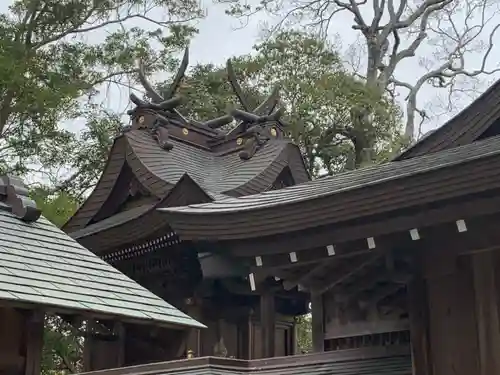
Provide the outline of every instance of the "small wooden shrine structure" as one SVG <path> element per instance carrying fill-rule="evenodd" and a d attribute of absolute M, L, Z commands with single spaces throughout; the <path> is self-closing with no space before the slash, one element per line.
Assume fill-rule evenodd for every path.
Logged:
<path fill-rule="evenodd" d="M 274 296 L 260 280 L 275 275 L 286 290 L 306 289 L 311 293 L 312 303 L 313 338 L 315 351 L 364 351 L 373 347 L 411 346 L 414 375 L 488 375 L 500 373 L 500 215 L 500 83 L 497 83 L 457 116 L 389 163 L 370 167 L 281 189 L 243 197 L 227 198 L 216 202 L 160 209 L 180 240 L 217 250 L 247 266 L 249 289 L 265 294 L 268 302 L 266 324 L 268 333 L 273 333 Z"/>
<path fill-rule="evenodd" d="M 141 353 L 143 343 L 138 338 L 135 332 L 141 332 L 147 342 L 154 338 L 160 340 L 165 337 L 186 335 L 191 327 L 202 328 L 205 327 L 136 283 L 84 248 L 42 217 L 34 202 L 28 198 L 28 191 L 20 179 L 0 176 L 0 375 L 39 375 L 42 353 L 45 315 L 56 314 L 68 322 L 75 324 L 75 333 L 81 338 L 92 344 L 85 349 L 86 370 L 113 368 L 142 362 Z M 82 326 L 87 327 L 80 332 Z"/>
<path fill-rule="evenodd" d="M 228 76 L 242 107 L 225 116 L 201 122 L 185 118 L 177 109 L 181 98 L 175 95 L 188 63 L 187 49 L 180 68 L 170 88 L 161 95 L 154 91 L 140 68 L 140 79 L 151 101 L 145 101 L 132 94 L 131 99 L 136 106 L 130 113 L 132 123 L 114 141 L 107 164 L 95 189 L 85 202 L 63 228 L 72 238 L 139 283 L 207 326 L 205 330 L 193 330 L 190 337 L 170 337 L 170 345 L 184 348 L 179 355 L 150 358 L 156 360 L 169 360 L 189 355 L 200 356 L 213 355 L 246 359 L 295 354 L 294 317 L 307 312 L 309 294 L 297 290 L 285 291 L 273 276 L 260 280 L 273 295 L 273 315 L 260 308 L 269 302 L 269 294 L 250 290 L 246 279 L 248 272 L 246 267 L 212 246 L 181 241 L 159 209 L 216 201 L 232 197 L 240 197 L 305 182 L 309 179 L 299 148 L 286 138 L 277 89 L 256 108 L 249 108 L 229 61 Z M 263 328 L 272 319 L 273 333 Z M 262 352 L 262 341 L 273 343 Z"/>

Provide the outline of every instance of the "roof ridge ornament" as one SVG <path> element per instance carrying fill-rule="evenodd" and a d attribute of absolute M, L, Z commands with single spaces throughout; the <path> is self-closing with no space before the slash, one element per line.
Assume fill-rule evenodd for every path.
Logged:
<path fill-rule="evenodd" d="M 132 126 L 125 127 L 122 132 L 126 132 L 136 128 L 149 130 L 152 136 L 159 144 L 162 149 L 169 151 L 173 148 L 173 144 L 170 140 L 169 130 L 162 124 L 162 120 L 167 121 L 168 112 L 174 115 L 177 120 L 182 124 L 189 124 L 189 121 L 175 108 L 182 103 L 182 96 L 175 94 L 181 83 L 189 63 L 189 47 L 186 47 L 184 53 L 180 66 L 170 86 L 160 94 L 154 88 L 147 78 L 145 72 L 145 66 L 143 61 L 139 60 L 137 73 L 139 80 L 150 100 L 143 100 L 133 93 L 130 94 L 130 100 L 137 106 L 133 109 L 128 111 L 133 120 Z"/>
<path fill-rule="evenodd" d="M 144 62 L 140 59 L 138 66 L 138 73 L 139 81 L 144 88 L 147 94 L 151 98 L 150 102 L 138 98 L 135 94 L 131 93 L 130 98 L 132 102 L 141 108 L 150 109 L 161 111 L 172 111 L 179 115 L 183 120 L 188 121 L 175 109 L 182 101 L 182 96 L 174 96 L 183 79 L 189 62 L 189 47 L 186 47 L 181 63 L 175 77 L 170 86 L 162 95 L 156 91 L 146 77 L 144 70 Z"/>
<path fill-rule="evenodd" d="M 0 198 L 6 205 L 5 209 L 9 211 L 18 218 L 26 222 L 35 222 L 41 217 L 41 210 L 36 205 L 35 201 L 29 198 L 29 192 L 23 181 L 19 177 L 7 176 L 0 176 Z"/>
<path fill-rule="evenodd" d="M 243 109 L 234 109 L 229 113 L 235 118 L 241 122 L 226 135 L 229 136 L 239 133 L 245 134 L 247 138 L 239 155 L 242 160 L 248 160 L 267 142 L 278 135 L 275 127 L 271 126 L 276 123 L 281 128 L 285 126 L 280 120 L 284 113 L 284 107 L 279 106 L 280 98 L 279 92 L 280 86 L 276 84 L 266 99 L 260 104 L 252 110 L 249 106 L 243 94 L 243 91 L 238 81 L 232 64 L 230 59 L 227 59 L 227 67 L 228 79 Z"/>

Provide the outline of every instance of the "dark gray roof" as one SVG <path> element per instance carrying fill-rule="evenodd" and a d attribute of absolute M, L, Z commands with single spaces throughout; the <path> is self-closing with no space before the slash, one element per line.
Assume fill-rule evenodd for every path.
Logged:
<path fill-rule="evenodd" d="M 330 177 L 323 178 L 297 185 L 278 190 L 274 190 L 248 196 L 233 198 L 228 198 L 210 203 L 189 205 L 190 206 L 161 208 L 161 211 L 168 212 L 169 216 L 178 215 L 200 215 L 221 214 L 247 210 L 253 210 L 312 200 L 350 190 L 360 189 L 365 187 L 445 168 L 500 154 L 500 136 L 488 139 L 452 149 L 411 159 L 377 165 L 343 173 Z"/>
<path fill-rule="evenodd" d="M 71 238 L 77 239 L 94 234 L 99 232 L 110 228 L 119 226 L 132 220 L 141 217 L 141 216 L 154 208 L 156 204 L 147 204 L 145 205 L 139 206 L 126 211 L 121 212 L 110 217 L 102 220 L 96 223 L 90 225 L 84 228 L 69 234 Z"/>
<path fill-rule="evenodd" d="M 170 140 L 174 147 L 169 152 L 160 148 L 147 132 L 139 130 L 135 130 L 126 133 L 129 144 L 143 164 L 156 176 L 162 180 L 174 185 L 186 174 L 214 199 L 224 198 L 224 194 L 228 194 L 237 189 L 245 189 L 245 185 L 253 183 L 259 184 L 261 181 L 257 181 L 261 175 L 269 180 L 261 183 L 270 185 L 281 171 L 276 166 L 277 162 L 283 168 L 287 165 L 289 156 L 294 151 L 300 159 L 300 152 L 296 146 L 285 140 L 275 140 L 267 142 L 250 160 L 241 160 L 237 153 L 233 152 L 223 155 L 172 139 Z M 309 179 L 303 167 L 303 171 L 293 171 L 301 174 L 293 176 L 298 184 Z M 246 186 L 250 193 L 264 190 L 259 187 L 253 191 L 251 186 Z M 266 173 L 266 169 L 274 167 L 274 173 Z"/>
<path fill-rule="evenodd" d="M 54 311 L 89 313 L 128 320 L 153 322 L 157 324 L 178 325 L 200 327 L 204 326 L 153 294 L 80 245 L 43 217 L 33 221 L 22 220 L 12 212 L 11 206 L 6 203 L 5 195 L 0 190 L 0 299 L 28 305 L 43 305 Z"/>

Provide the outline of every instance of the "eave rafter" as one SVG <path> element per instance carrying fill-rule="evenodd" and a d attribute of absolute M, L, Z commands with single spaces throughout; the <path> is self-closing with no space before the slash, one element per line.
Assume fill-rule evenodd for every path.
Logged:
<path fill-rule="evenodd" d="M 324 293 L 333 289 L 342 297 L 346 292 L 355 293 L 368 289 L 372 286 L 380 284 L 380 288 L 374 292 L 377 300 L 381 300 L 390 295 L 398 292 L 409 280 L 413 272 L 411 267 L 415 254 L 424 249 L 429 254 L 442 254 L 444 248 L 459 255 L 490 248 L 500 241 L 500 234 L 497 229 L 500 222 L 500 214 L 495 214 L 466 220 L 461 219 L 436 226 L 403 232 L 397 232 L 384 237 L 383 241 L 374 236 L 375 247 L 356 251 L 354 247 L 345 246 L 343 254 L 328 255 L 326 247 L 322 257 L 302 263 L 300 259 L 307 251 L 297 253 L 297 261 L 292 264 L 288 260 L 288 267 L 283 262 L 282 267 L 266 267 L 266 256 L 259 256 L 259 265 L 251 266 L 251 274 L 254 280 L 253 289 L 258 288 L 257 280 L 272 276 L 278 276 L 284 288 L 289 290 L 297 287 Z M 379 279 L 373 268 L 383 266 L 383 277 Z M 336 287 L 342 283 L 342 294 Z M 373 303 L 372 299 L 368 299 L 365 303 Z M 250 258 L 246 258 L 248 262 L 256 260 Z M 324 274 L 333 276 L 324 278 Z"/>
<path fill-rule="evenodd" d="M 252 239 L 252 241 L 228 241 L 234 255 L 242 257 L 255 257 L 255 249 L 259 249 L 259 255 L 263 258 L 276 256 L 278 253 L 283 258 L 283 249 L 287 249 L 287 253 L 293 252 L 297 253 L 298 262 L 305 261 L 314 256 L 305 254 L 306 251 L 325 259 L 331 256 L 329 249 L 333 247 L 335 255 L 344 255 L 343 247 L 349 244 L 357 243 L 358 251 L 366 251 L 370 249 L 368 242 L 371 238 L 377 247 L 381 237 L 390 236 L 396 233 L 401 233 L 404 238 L 412 239 L 416 233 L 421 237 L 421 232 L 427 228 L 443 225 L 449 225 L 456 226 L 456 221 L 463 219 L 467 221 L 486 215 L 491 215 L 500 211 L 500 198 L 496 189 L 492 194 L 475 198 L 470 197 L 466 200 L 461 200 L 435 208 L 430 207 L 424 210 L 420 209 L 410 212 L 387 214 L 375 216 L 361 224 L 326 226 L 300 232 L 287 233 L 279 236 L 270 236 Z M 353 251 L 348 248 L 348 252 Z M 265 264 L 274 262 L 265 262 Z"/>

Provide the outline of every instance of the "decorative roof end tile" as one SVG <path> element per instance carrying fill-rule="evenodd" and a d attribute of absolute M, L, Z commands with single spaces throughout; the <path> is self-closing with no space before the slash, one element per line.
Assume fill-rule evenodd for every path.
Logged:
<path fill-rule="evenodd" d="M 4 176 L 0 176 L 0 202 L 4 202 L 3 208 L 7 210 L 20 219 L 26 222 L 35 222 L 41 217 L 41 210 L 37 208 L 36 204 L 33 200 L 29 198 L 29 192 L 23 181 L 19 177 Z"/>

